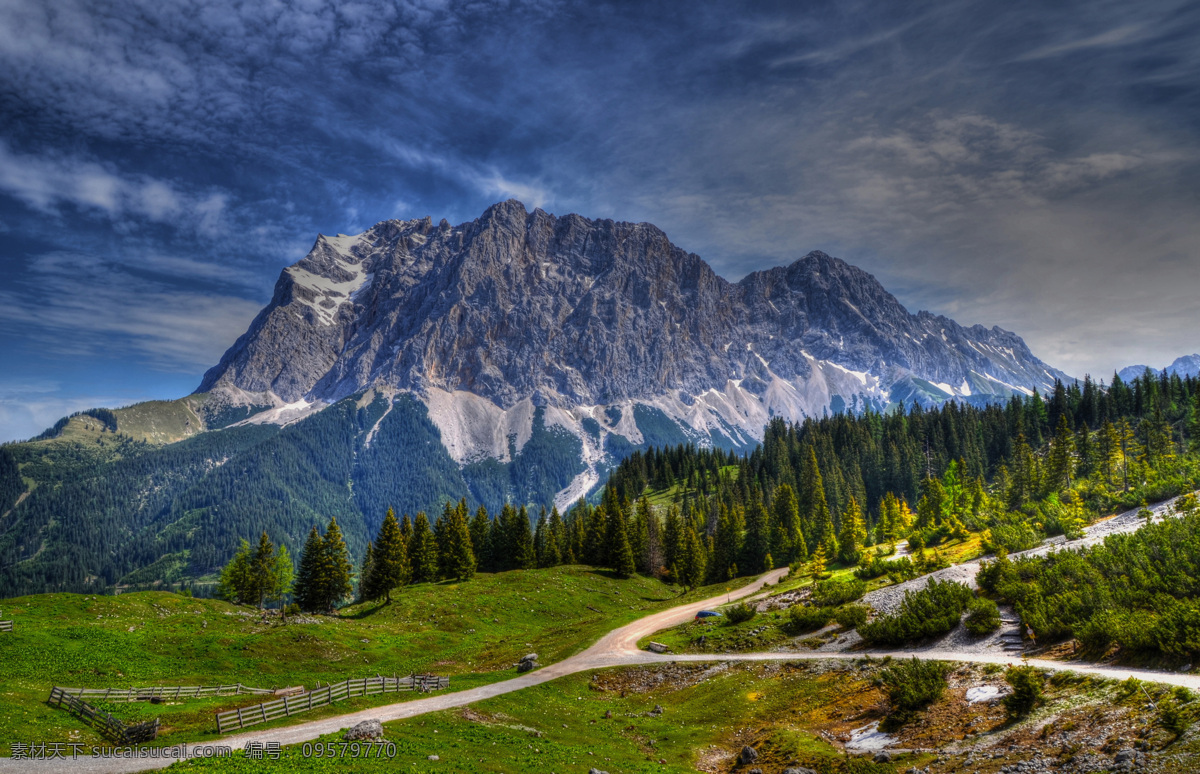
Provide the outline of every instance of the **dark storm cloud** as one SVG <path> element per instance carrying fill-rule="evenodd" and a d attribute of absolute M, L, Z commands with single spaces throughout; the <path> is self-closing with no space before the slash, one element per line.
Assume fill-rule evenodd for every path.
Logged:
<path fill-rule="evenodd" d="M 1043 358 L 1072 373 L 1106 374 L 1129 362 L 1165 363 L 1196 348 L 1200 99 L 1200 12 L 1194 3 L 817 3 L 349 2 L 106 2 L 9 0 L 0 6 L 0 217 L 7 247 L 0 254 L 4 357 L 33 359 L 0 395 L 27 395 L 41 406 L 76 398 L 27 387 L 55 383 L 60 361 L 106 344 L 127 357 L 130 379 L 144 385 L 181 368 L 202 372 L 266 299 L 280 268 L 303 255 L 317 231 L 353 233 L 383 218 L 431 215 L 461 222 L 510 195 L 549 210 L 654 222 L 731 278 L 823 248 L 875 273 L 906 305 L 1017 330 Z M 19 435 L 18 422 L 0 418 L 0 437 Z"/>

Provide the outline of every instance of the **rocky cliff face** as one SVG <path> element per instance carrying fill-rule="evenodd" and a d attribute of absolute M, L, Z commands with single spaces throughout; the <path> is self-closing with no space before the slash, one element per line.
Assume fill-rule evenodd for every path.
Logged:
<path fill-rule="evenodd" d="M 489 208 L 478 220 L 456 226 L 424 220 L 382 222 L 359 236 L 319 237 L 308 257 L 282 272 L 270 304 L 204 379 L 199 391 L 224 394 L 235 402 L 247 393 L 265 396 L 278 407 L 262 416 L 276 421 L 370 388 L 419 395 L 442 434 L 443 442 L 461 464 L 489 456 L 507 460 L 528 440 L 535 417 L 582 439 L 587 470 L 575 488 L 587 486 L 614 435 L 634 445 L 645 442 L 647 425 L 666 421 L 697 442 L 742 445 L 756 440 L 771 415 L 796 419 L 830 410 L 882 408 L 897 402 L 996 399 L 1049 387 L 1060 374 L 1033 356 L 1019 337 L 1000 328 L 966 327 L 929 313 L 910 314 L 871 275 L 823 253 L 812 252 L 790 265 L 751 274 L 735 285 L 716 275 L 701 258 L 678 248 L 655 226 L 552 215 L 509 200 Z"/>

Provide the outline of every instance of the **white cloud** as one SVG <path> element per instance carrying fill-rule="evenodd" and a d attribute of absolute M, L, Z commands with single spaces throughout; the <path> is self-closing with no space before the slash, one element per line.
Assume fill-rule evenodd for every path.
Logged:
<path fill-rule="evenodd" d="M 14 153 L 4 140 L 0 138 L 0 189 L 35 209 L 48 214 L 55 214 L 65 204 L 90 212 L 97 212 L 115 221 L 130 218 L 138 218 L 185 227 L 210 237 L 217 236 L 223 229 L 223 215 L 228 195 L 221 193 L 211 193 L 198 197 L 185 194 L 169 182 L 142 175 L 124 175 L 107 165 L 60 154 L 37 156 Z"/>
<path fill-rule="evenodd" d="M 86 255 L 60 252 L 40 255 L 31 262 L 29 279 L 0 288 L 0 318 L 11 332 L 22 332 L 48 352 L 75 354 L 103 352 L 133 354 L 141 363 L 160 370 L 193 371 L 211 366 L 246 328 L 262 304 L 242 298 L 181 290 L 165 283 L 137 277 L 120 266 Z M 212 273 L 204 265 L 182 259 L 167 259 L 161 263 L 194 276 L 208 276 Z"/>

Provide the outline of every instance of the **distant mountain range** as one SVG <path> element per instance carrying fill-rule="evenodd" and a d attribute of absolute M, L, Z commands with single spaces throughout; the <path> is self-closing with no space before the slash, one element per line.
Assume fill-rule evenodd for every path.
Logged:
<path fill-rule="evenodd" d="M 757 443 L 768 420 L 955 400 L 982 403 L 1049 389 L 1066 376 L 1035 357 L 1018 335 L 998 328 L 968 327 L 926 312 L 911 314 L 868 273 L 819 251 L 730 284 L 652 225 L 551 215 L 507 200 L 460 226 L 430 220 L 386 221 L 357 236 L 318 237 L 308 256 L 282 272 L 271 300 L 190 397 L 69 417 L 36 442 L 4 447 L 20 474 L 0 458 L 0 591 L 138 583 L 203 576 L 225 560 L 240 538 L 266 528 L 296 548 L 311 524 L 338 515 L 352 548 L 361 548 L 389 505 L 401 512 L 440 508 L 446 497 L 464 497 L 496 509 L 504 501 L 562 507 L 595 490 L 611 466 L 636 449 L 682 443 L 742 449 Z"/>
<path fill-rule="evenodd" d="M 1143 375 L 1148 368 L 1155 376 L 1163 372 L 1182 376 L 1193 376 L 1200 375 L 1200 354 L 1192 354 L 1179 357 L 1171 364 L 1162 370 L 1143 365 L 1134 365 L 1123 368 L 1117 373 L 1123 381 L 1128 382 L 1135 378 Z"/>

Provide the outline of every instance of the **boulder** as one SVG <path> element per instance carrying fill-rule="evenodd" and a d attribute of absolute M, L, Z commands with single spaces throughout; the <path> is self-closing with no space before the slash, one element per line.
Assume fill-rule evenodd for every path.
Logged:
<path fill-rule="evenodd" d="M 885 751 L 881 751 L 876 753 L 873 759 L 874 763 L 886 763 L 891 762 L 891 755 Z"/>
<path fill-rule="evenodd" d="M 758 759 L 758 754 L 755 748 L 748 746 L 744 746 L 741 751 L 738 758 L 740 765 L 746 765 L 754 762 Z"/>
<path fill-rule="evenodd" d="M 517 665 L 517 669 L 518 673 L 526 673 L 541 666 L 534 660 L 522 660 Z"/>
<path fill-rule="evenodd" d="M 660 654 L 666 653 L 670 648 L 665 644 L 651 641 L 648 646 L 648 648 L 652 652 Z"/>
<path fill-rule="evenodd" d="M 809 768 L 799 767 L 792 767 L 784 770 L 782 774 L 817 774 L 817 772 Z"/>
<path fill-rule="evenodd" d="M 608 772 L 600 770 L 595 768 L 590 768 L 588 774 L 608 774 Z"/>
<path fill-rule="evenodd" d="M 530 662 L 536 662 L 538 658 L 538 654 L 534 653 L 530 653 L 523 656 L 520 660 L 521 663 Z"/>
<path fill-rule="evenodd" d="M 345 732 L 343 739 L 347 741 L 376 741 L 383 738 L 383 731 L 380 719 L 370 719 L 361 722 Z"/>

